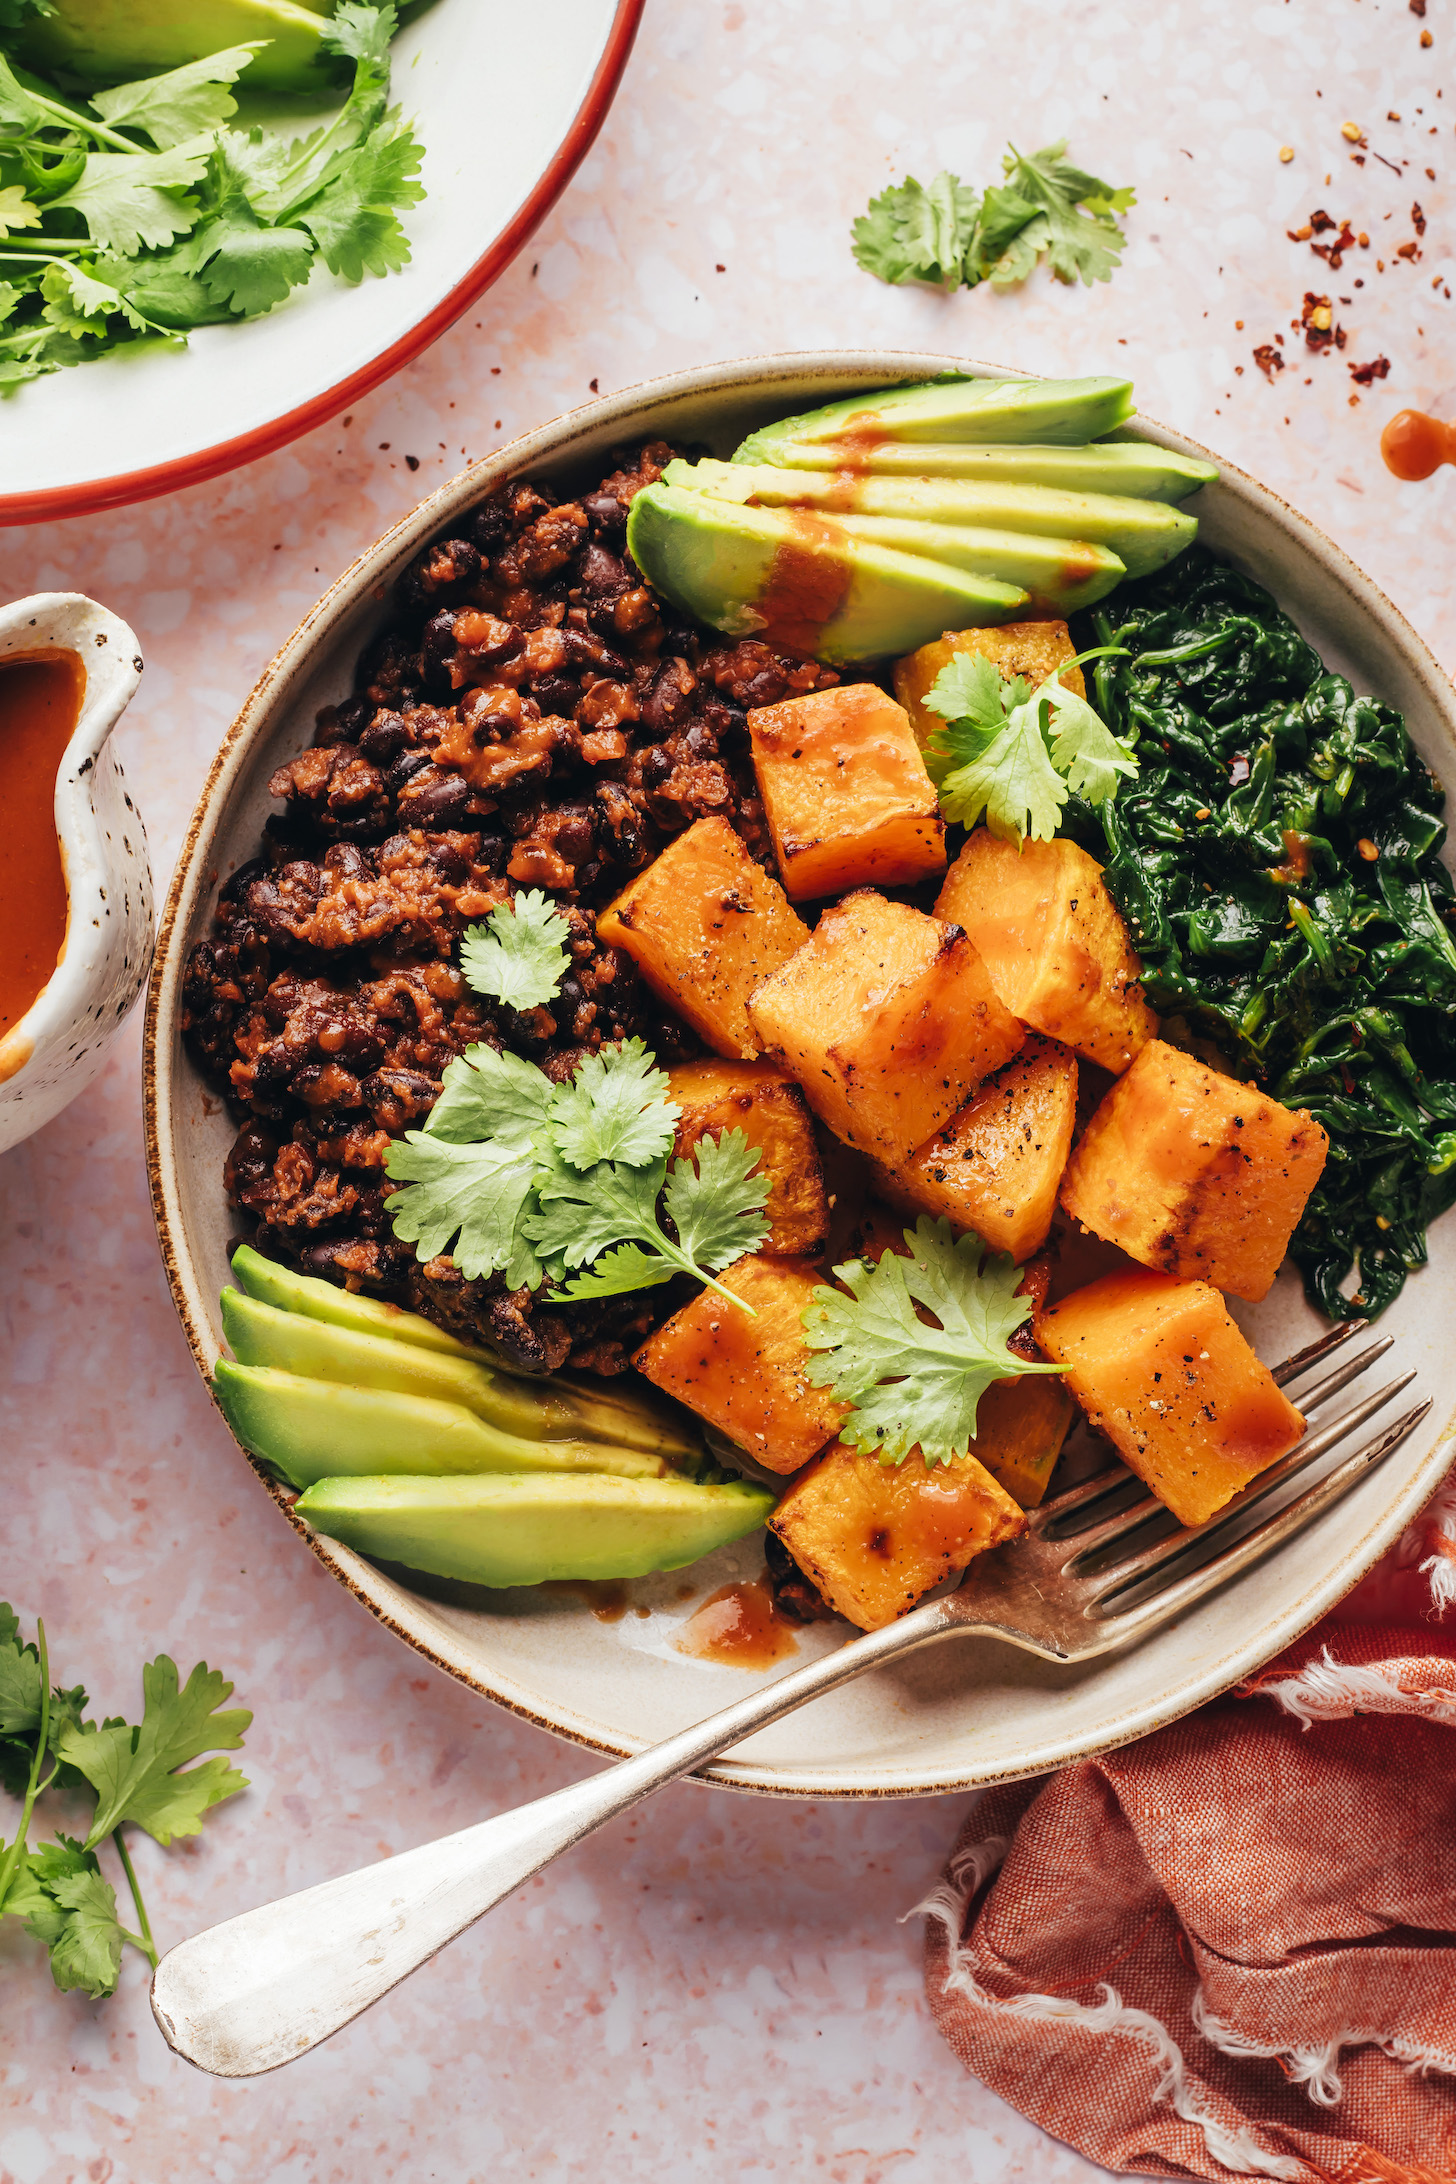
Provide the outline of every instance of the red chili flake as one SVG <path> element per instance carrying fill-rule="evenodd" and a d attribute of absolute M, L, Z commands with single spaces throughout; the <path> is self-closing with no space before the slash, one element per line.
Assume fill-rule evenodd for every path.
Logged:
<path fill-rule="evenodd" d="M 1359 385 L 1370 387 L 1375 381 L 1386 379 L 1390 370 L 1390 360 L 1383 354 L 1372 360 L 1362 364 L 1350 363 L 1348 367 L 1352 377 Z"/>
<path fill-rule="evenodd" d="M 1418 236 L 1423 236 L 1426 230 L 1427 222 L 1419 202 L 1413 202 L 1411 210 L 1411 216 L 1412 224 Z"/>
<path fill-rule="evenodd" d="M 1252 353 L 1255 362 L 1271 384 L 1275 374 L 1285 369 L 1285 361 L 1278 349 L 1271 344 L 1266 344 L 1255 348 Z"/>
<path fill-rule="evenodd" d="M 1313 351 L 1323 351 L 1336 344 L 1339 338 L 1338 330 L 1333 326 L 1333 306 L 1330 296 L 1307 291 L 1304 297 L 1300 321 L 1304 334 L 1307 348 Z"/>
<path fill-rule="evenodd" d="M 1333 270 L 1338 270 L 1342 262 L 1343 252 L 1355 246 L 1356 235 L 1347 222 L 1343 222 L 1334 242 L 1329 244 L 1311 243 L 1312 252 L 1327 261 Z"/>
<path fill-rule="evenodd" d="M 1419 19 L 1424 19 L 1426 15 L 1426 0 L 1409 0 L 1409 11 Z"/>
<path fill-rule="evenodd" d="M 1419 245 L 1416 241 L 1411 240 L 1397 247 L 1395 257 L 1414 263 L 1422 256 Z"/>

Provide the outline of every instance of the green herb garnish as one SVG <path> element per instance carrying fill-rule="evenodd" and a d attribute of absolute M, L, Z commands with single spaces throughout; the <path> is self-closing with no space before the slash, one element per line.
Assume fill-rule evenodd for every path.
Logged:
<path fill-rule="evenodd" d="M 1002 163 L 1006 180 L 981 194 L 945 170 L 926 188 L 912 178 L 879 194 L 853 226 L 853 254 L 861 267 L 893 285 L 914 280 L 951 290 L 988 280 L 999 289 L 1024 281 L 1043 255 L 1053 276 L 1067 283 L 1110 280 L 1126 241 L 1114 217 L 1137 202 L 1132 188 L 1117 189 L 1073 166 L 1065 157 L 1066 141 L 1062 140 L 1030 156 L 1009 147 Z"/>
<path fill-rule="evenodd" d="M 541 890 L 518 893 L 510 906 L 499 906 L 482 922 L 468 927 L 460 945 L 460 969 L 473 989 L 519 1011 L 550 1003 L 556 995 L 569 964 L 570 925 Z"/>
<path fill-rule="evenodd" d="M 1051 840 L 1057 832 L 1070 793 L 1096 807 L 1116 796 L 1120 777 L 1135 776 L 1139 767 L 1129 745 L 1116 739 L 1086 700 L 1060 686 L 1060 668 L 1034 691 L 1021 677 L 1005 680 L 990 659 L 975 653 L 957 655 L 941 670 L 923 703 L 946 720 L 926 752 L 940 778 L 939 797 L 947 818 L 970 829 L 983 817 L 991 833 L 1006 841 Z"/>
<path fill-rule="evenodd" d="M 823 1353 L 807 1366 L 809 1380 L 853 1407 L 840 1430 L 841 1438 L 898 1465 L 918 1446 L 927 1465 L 967 1455 L 974 1437 L 979 1399 L 994 1382 L 1019 1374 L 1060 1372 L 1062 1367 L 1033 1362 L 1007 1350 L 1008 1340 L 1031 1315 L 1030 1299 L 1015 1294 L 1022 1272 L 1006 1257 L 985 1258 L 986 1246 L 972 1233 L 955 1240 L 948 1220 L 921 1216 L 914 1230 L 903 1231 L 910 1258 L 888 1249 L 875 1264 L 855 1259 L 833 1270 L 852 1294 L 821 1285 L 803 1316 L 805 1346 Z M 934 1315 L 935 1325 L 927 1325 L 916 1306 Z"/>
<path fill-rule="evenodd" d="M 43 1624 L 32 1644 L 20 1641 L 18 1620 L 8 1605 L 0 1602 L 0 1783 L 23 1803 L 16 1839 L 0 1846 L 0 1916 L 21 1917 L 27 1932 L 47 1945 L 55 1985 L 101 1998 L 115 1991 L 124 1944 L 136 1946 L 155 1968 L 159 1956 L 122 1829 L 128 1823 L 141 1826 L 161 1844 L 199 1832 L 207 1810 L 247 1786 L 246 1779 L 219 1756 L 191 1765 L 204 1752 L 237 1749 L 253 1717 L 246 1708 L 221 1711 L 234 1686 L 200 1663 L 181 1687 L 174 1663 L 164 1654 L 143 1667 L 143 1720 L 135 1725 L 110 1717 L 99 1726 L 83 1717 L 89 1700 L 83 1688 L 52 1688 Z M 37 1801 L 50 1789 L 88 1791 L 94 1800 L 93 1819 L 83 1840 L 61 1835 L 31 1851 L 28 1834 Z M 109 1836 L 128 1884 L 140 1932 L 130 1931 L 119 1920 L 114 1886 L 105 1876 L 97 1853 Z"/>
<path fill-rule="evenodd" d="M 556 1086 L 534 1064 L 478 1045 L 445 1070 L 442 1093 L 425 1126 L 392 1145 L 386 1168 L 391 1179 L 406 1185 L 387 1200 L 395 1233 L 425 1261 L 448 1250 L 466 1280 L 503 1272 L 509 1287 L 537 1289 L 549 1275 L 552 1302 L 611 1295 L 658 1285 L 681 1271 L 718 1289 L 713 1274 L 763 1243 L 768 1179 L 752 1173 L 762 1156 L 738 1131 L 700 1142 L 693 1159 L 668 1163 L 680 1110 L 669 1097 L 669 1082 L 639 1038 L 588 1056 L 571 1082 Z M 677 1235 L 664 1230 L 656 1209 L 661 1196 Z M 590 1273 L 566 1276 L 593 1261 Z"/>
<path fill-rule="evenodd" d="M 318 261 L 349 282 L 398 270 L 410 259 L 398 213 L 419 201 L 421 147 L 389 101 L 389 43 L 397 26 L 394 6 L 343 0 L 321 33 L 322 48 L 353 64 L 353 85 L 338 115 L 305 137 L 283 142 L 226 126 L 238 107 L 231 91 L 262 45 L 242 44 L 158 76 L 100 91 L 87 103 L 32 86 L 0 58 L 0 390 L 105 353 L 142 336 L 182 342 L 191 328 L 266 313 L 309 279 Z M 0 0 L 0 37 L 18 27 L 16 0 Z"/>

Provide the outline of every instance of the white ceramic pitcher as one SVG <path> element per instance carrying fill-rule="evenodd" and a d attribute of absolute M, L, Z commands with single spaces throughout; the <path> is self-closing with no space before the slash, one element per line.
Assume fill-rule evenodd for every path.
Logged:
<path fill-rule="evenodd" d="M 149 973 L 153 939 L 152 885 L 144 829 L 108 740 L 138 685 L 143 665 L 137 638 L 127 624 L 88 597 L 73 593 L 37 594 L 0 609 L 0 666 L 39 653 L 68 650 L 80 660 L 85 682 L 79 717 L 58 769 L 53 806 L 69 900 L 65 939 L 56 968 L 27 1011 L 0 1039 L 0 1153 L 15 1145 L 59 1113 L 97 1075 L 110 1039 L 135 1001 Z"/>

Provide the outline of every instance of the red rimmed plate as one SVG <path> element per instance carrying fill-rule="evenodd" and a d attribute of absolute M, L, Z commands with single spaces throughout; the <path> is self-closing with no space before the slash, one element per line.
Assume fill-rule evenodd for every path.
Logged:
<path fill-rule="evenodd" d="M 407 216 L 413 258 L 403 273 L 349 287 L 320 268 L 307 290 L 264 318 L 194 332 L 185 351 L 150 346 L 52 375 L 20 388 L 0 411 L 0 524 L 11 525 L 85 513 L 175 491 L 266 454 L 348 407 L 428 347 L 505 269 L 562 192 L 602 125 L 626 65 L 645 0 L 555 0 L 548 25 L 532 10 L 479 5 L 477 0 L 439 0 L 395 41 L 393 93 L 423 140 L 426 199 Z"/>

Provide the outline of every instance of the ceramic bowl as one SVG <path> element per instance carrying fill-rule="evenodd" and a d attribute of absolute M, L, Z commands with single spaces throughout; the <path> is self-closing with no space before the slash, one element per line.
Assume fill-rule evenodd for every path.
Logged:
<path fill-rule="evenodd" d="M 55 819 L 67 882 L 68 916 L 63 952 L 54 972 L 27 1012 L 0 1040 L 0 1152 L 23 1140 L 67 1106 L 97 1074 L 112 1036 L 140 993 L 150 966 L 153 931 L 152 886 L 144 828 L 109 740 L 137 687 L 143 666 L 137 639 L 127 623 L 81 594 L 46 593 L 0 608 L 0 666 L 40 653 L 67 651 L 81 659 L 86 688 L 77 725 L 62 757 L 55 788 Z"/>
<path fill-rule="evenodd" d="M 1446 1334 L 1456 1286 L 1456 1216 L 1434 1228 L 1431 1260 L 1383 1325 L 1395 1339 L 1394 1364 L 1415 1367 L 1435 1406 L 1428 1420 L 1385 1465 L 1298 1539 L 1134 1651 L 1076 1668 L 1053 1667 L 991 1640 L 956 1639 L 854 1683 L 762 1732 L 704 1772 L 742 1789 L 815 1795 L 900 1795 L 941 1791 L 1039 1772 L 1150 1732 L 1253 1671 L 1342 1597 L 1433 1493 L 1451 1457 Z M 222 1347 L 217 1303 L 235 1219 L 224 1200 L 220 1170 L 234 1130 L 183 1051 L 179 1033 L 179 986 L 188 949 L 206 931 L 219 879 L 254 854 L 268 806 L 268 774 L 311 740 L 315 709 L 349 691 L 355 654 L 386 617 L 387 588 L 420 545 L 498 482 L 516 474 L 546 474 L 577 485 L 599 477 L 614 446 L 649 436 L 701 443 L 725 457 L 748 429 L 853 392 L 969 367 L 965 358 L 855 352 L 775 357 L 700 368 L 602 400 L 530 434 L 451 482 L 373 546 L 325 595 L 268 668 L 221 748 L 199 803 L 164 912 L 147 1026 L 149 1156 L 161 1246 L 199 1369 L 208 1371 Z M 299 1525 L 317 1555 L 384 1623 L 447 1672 L 540 1724 L 607 1753 L 636 1751 L 740 1695 L 753 1672 L 685 1657 L 672 1643 L 695 1598 L 762 1567 L 755 1539 L 681 1572 L 632 1585 L 633 1612 L 607 1623 L 567 1589 L 469 1594 L 381 1569 Z M 1197 503 L 1207 543 L 1272 589 L 1329 662 L 1406 712 L 1416 743 L 1440 774 L 1456 772 L 1456 706 L 1448 679 L 1395 609 L 1337 547 L 1257 482 L 1228 467 Z M 1288 1272 L 1260 1306 L 1234 1308 L 1263 1355 L 1274 1361 L 1323 1329 Z M 800 1657 L 843 1642 L 843 1627 L 819 1625 L 800 1636 Z M 1207 452 L 1143 419 L 1135 434 L 1189 454 Z"/>

